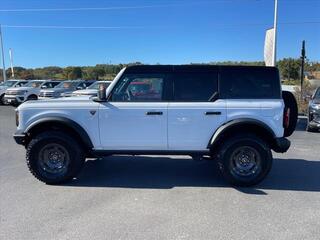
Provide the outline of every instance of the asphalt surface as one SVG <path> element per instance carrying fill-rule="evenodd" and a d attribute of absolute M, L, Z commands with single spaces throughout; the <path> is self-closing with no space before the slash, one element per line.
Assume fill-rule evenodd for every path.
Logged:
<path fill-rule="evenodd" d="M 59 186 L 49 186 L 38 181 L 28 172 L 25 162 L 25 151 L 23 147 L 16 145 L 12 137 L 15 128 L 13 107 L 0 106 L 0 240 L 37 239 L 162 239 L 269 239 L 320 239 L 320 133 L 308 133 L 304 131 L 305 120 L 300 120 L 297 130 L 291 138 L 293 145 L 287 154 L 274 154 L 275 160 L 270 174 L 264 182 L 253 188 L 234 188 L 225 184 L 214 161 L 191 161 L 189 157 L 155 157 L 149 156 L 139 157 L 125 156 L 109 157 L 102 160 L 91 160 L 87 162 L 79 178 L 67 185 Z"/>

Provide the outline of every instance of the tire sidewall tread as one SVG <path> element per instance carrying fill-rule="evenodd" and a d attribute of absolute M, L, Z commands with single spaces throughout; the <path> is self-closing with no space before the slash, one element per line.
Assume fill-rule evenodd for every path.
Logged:
<path fill-rule="evenodd" d="M 223 144 L 218 152 L 218 163 L 220 171 L 224 178 L 230 183 L 235 186 L 243 187 L 247 187 L 255 185 L 259 183 L 267 176 L 271 169 L 272 165 L 273 159 L 271 151 L 269 147 L 263 140 L 256 136 L 252 134 L 245 135 L 240 135 L 232 137 L 226 140 Z M 230 156 L 234 147 L 242 143 L 246 142 L 250 146 L 254 147 L 261 155 L 262 167 L 260 174 L 256 178 L 243 181 L 235 178 L 231 173 L 229 168 L 230 160 Z"/>
<path fill-rule="evenodd" d="M 48 184 L 60 184 L 71 180 L 78 174 L 82 167 L 85 160 L 84 153 L 77 141 L 68 135 L 58 131 L 48 131 L 35 136 L 29 143 L 26 150 L 26 161 L 30 172 L 39 180 Z M 40 149 L 45 145 L 53 142 L 57 142 L 61 144 L 66 148 L 69 153 L 70 158 L 70 162 L 69 167 L 67 173 L 63 177 L 57 178 L 48 178 L 43 175 L 38 168 L 38 154 Z"/>

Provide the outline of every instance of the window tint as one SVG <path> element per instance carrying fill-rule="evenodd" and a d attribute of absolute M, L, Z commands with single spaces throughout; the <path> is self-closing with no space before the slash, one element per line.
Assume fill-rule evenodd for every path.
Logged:
<path fill-rule="evenodd" d="M 143 102 L 153 102 L 162 101 L 164 78 L 165 77 L 153 74 L 125 74 L 122 78 L 117 84 L 113 91 L 111 99 L 113 101 L 124 102 L 122 101 Z"/>
<path fill-rule="evenodd" d="M 199 72 L 186 72 L 184 73 L 174 73 L 173 77 L 174 83 L 174 101 L 200 101 L 207 102 L 212 97 L 214 93 L 218 91 L 218 74 L 215 72 L 205 72 L 207 73 Z"/>
<path fill-rule="evenodd" d="M 278 72 L 276 69 L 272 68 L 223 68 L 221 72 L 221 78 L 220 85 L 221 95 L 223 98 L 236 99 L 256 99 L 281 98 L 280 93 L 280 84 Z"/>
<path fill-rule="evenodd" d="M 26 84 L 28 82 L 19 82 L 14 86 L 16 87 L 20 87 Z"/>
<path fill-rule="evenodd" d="M 48 82 L 44 83 L 41 87 L 43 89 L 49 88 L 53 88 L 59 84 L 59 82 Z"/>

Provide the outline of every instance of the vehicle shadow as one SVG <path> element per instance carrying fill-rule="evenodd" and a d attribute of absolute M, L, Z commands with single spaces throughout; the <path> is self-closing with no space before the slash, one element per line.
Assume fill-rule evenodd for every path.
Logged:
<path fill-rule="evenodd" d="M 176 159 L 165 157 L 135 156 L 113 156 L 100 160 L 93 160 L 87 161 L 83 170 L 79 177 L 65 186 L 86 187 L 134 188 L 170 189 L 176 187 L 231 187 L 223 179 L 219 171 L 216 161 L 194 161 L 182 158 Z M 316 192 L 320 191 L 320 161 L 312 161 L 300 159 L 275 159 L 272 170 L 266 179 L 260 184 L 254 187 L 246 188 L 236 188 L 241 192 L 249 194 L 267 194 L 262 190 L 280 190 L 303 191 L 311 191 Z"/>

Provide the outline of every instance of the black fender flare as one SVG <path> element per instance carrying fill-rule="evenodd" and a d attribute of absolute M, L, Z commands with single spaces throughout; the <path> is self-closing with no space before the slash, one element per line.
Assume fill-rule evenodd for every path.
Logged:
<path fill-rule="evenodd" d="M 215 131 L 210 140 L 207 147 L 210 149 L 221 137 L 227 131 L 232 127 L 248 124 L 246 125 L 254 125 L 264 129 L 265 130 L 269 133 L 272 138 L 276 138 L 276 136 L 273 130 L 266 124 L 259 120 L 248 118 L 238 118 L 240 119 L 235 119 L 228 122 L 222 125 Z"/>
<path fill-rule="evenodd" d="M 84 129 L 84 128 L 74 121 L 68 118 L 64 117 L 60 117 L 56 116 L 58 117 L 49 117 L 41 118 L 35 121 L 28 126 L 24 132 L 24 133 L 28 134 L 33 129 L 41 124 L 46 123 L 59 123 L 70 128 L 74 131 L 80 136 L 82 141 L 88 149 L 92 149 L 93 147 L 92 141 L 87 133 Z"/>

